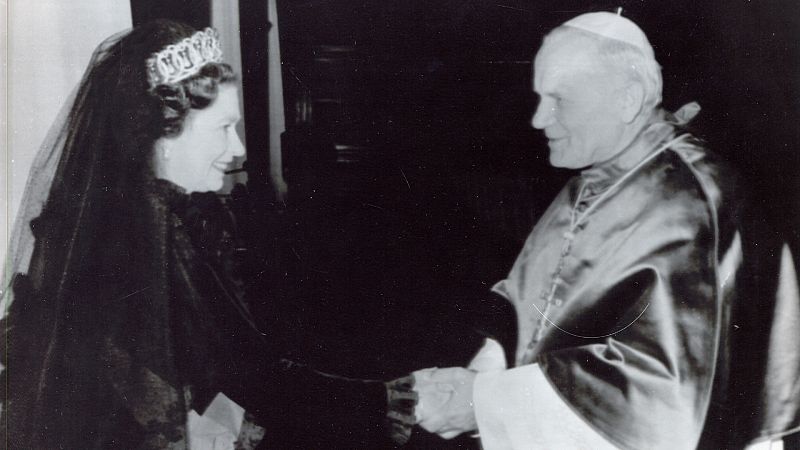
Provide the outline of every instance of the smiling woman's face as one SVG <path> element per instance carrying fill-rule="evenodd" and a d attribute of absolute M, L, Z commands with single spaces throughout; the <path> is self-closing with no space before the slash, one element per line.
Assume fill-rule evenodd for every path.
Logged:
<path fill-rule="evenodd" d="M 244 155 L 244 148 L 236 130 L 236 124 L 240 119 L 238 99 L 238 90 L 234 85 L 224 84 L 219 87 L 217 98 L 205 109 L 191 109 L 185 120 L 181 133 L 175 136 L 160 138 L 156 144 L 155 169 L 157 177 L 168 180 L 189 192 L 217 191 L 222 188 L 224 173 L 235 157 Z"/>

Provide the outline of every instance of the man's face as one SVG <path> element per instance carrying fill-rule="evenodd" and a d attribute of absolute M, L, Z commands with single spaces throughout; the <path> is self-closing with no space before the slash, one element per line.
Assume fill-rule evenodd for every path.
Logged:
<path fill-rule="evenodd" d="M 532 120 L 532 126 L 543 131 L 549 140 L 551 166 L 575 169 L 591 166 L 609 159 L 619 151 L 618 147 L 625 124 L 622 118 L 621 104 L 619 97 L 621 90 L 621 77 L 611 72 L 596 55 L 594 44 L 584 38 L 566 36 L 553 43 L 546 43 L 538 53 L 534 65 L 534 78 L 533 89 L 541 99 Z"/>

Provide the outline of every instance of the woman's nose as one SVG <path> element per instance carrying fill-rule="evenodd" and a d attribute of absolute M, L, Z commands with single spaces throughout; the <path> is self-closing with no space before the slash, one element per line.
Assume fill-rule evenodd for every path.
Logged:
<path fill-rule="evenodd" d="M 231 131 L 230 138 L 229 148 L 231 153 L 236 157 L 245 155 L 245 148 L 238 133 L 234 127 Z"/>

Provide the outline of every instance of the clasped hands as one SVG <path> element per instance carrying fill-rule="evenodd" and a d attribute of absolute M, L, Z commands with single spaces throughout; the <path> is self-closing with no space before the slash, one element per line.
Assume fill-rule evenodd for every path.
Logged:
<path fill-rule="evenodd" d="M 445 439 L 451 439 L 465 432 L 475 431 L 477 427 L 473 404 L 473 388 L 476 372 L 468 369 L 457 367 L 449 368 L 431 368 L 419 370 L 413 373 L 415 380 L 414 390 L 418 393 L 419 399 L 415 412 L 417 424 L 429 432 L 438 434 Z"/>
<path fill-rule="evenodd" d="M 451 439 L 463 433 L 478 430 L 473 401 L 473 386 L 478 372 L 490 372 L 504 370 L 507 366 L 503 348 L 495 339 L 486 338 L 484 344 L 471 361 L 467 368 L 458 367 L 425 369 L 414 372 L 415 384 L 414 389 L 418 395 L 418 401 L 415 411 L 416 423 L 429 432 L 438 434 L 445 439 Z"/>

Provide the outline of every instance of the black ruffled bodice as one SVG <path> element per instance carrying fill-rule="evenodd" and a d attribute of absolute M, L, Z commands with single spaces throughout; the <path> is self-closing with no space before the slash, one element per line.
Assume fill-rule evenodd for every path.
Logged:
<path fill-rule="evenodd" d="M 95 217 L 71 239 L 72 249 L 53 244 L 59 230 L 57 214 L 44 214 L 36 224 L 36 243 L 29 276 L 17 276 L 14 286 L 15 298 L 2 326 L 8 345 L 3 376 L 9 388 L 3 398 L 8 440 L 20 448 L 187 448 L 186 417 L 191 408 L 201 412 L 217 392 L 222 392 L 247 409 L 267 430 L 264 448 L 316 448 L 324 442 L 329 447 L 379 448 L 390 445 L 386 425 L 386 389 L 384 384 L 325 375 L 283 358 L 283 351 L 270 340 L 268 332 L 256 329 L 237 282 L 235 225 L 225 206 L 214 193 L 188 194 L 168 181 L 154 180 L 141 185 L 137 195 L 117 196 L 88 209 Z"/>

